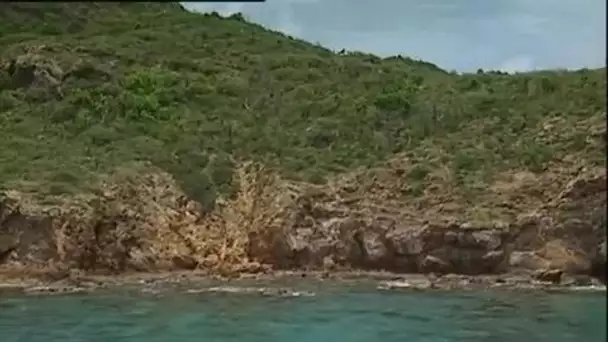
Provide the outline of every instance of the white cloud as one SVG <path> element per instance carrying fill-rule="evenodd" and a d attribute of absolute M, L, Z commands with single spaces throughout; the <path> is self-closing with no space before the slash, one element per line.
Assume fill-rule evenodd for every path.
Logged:
<path fill-rule="evenodd" d="M 498 69 L 501 71 L 512 73 L 517 72 L 522 72 L 534 70 L 535 67 L 533 58 L 531 56 L 523 55 L 518 55 L 520 56 L 515 56 L 506 60 L 502 63 Z"/>
<path fill-rule="evenodd" d="M 216 3 L 194 2 L 186 2 L 182 5 L 187 9 L 199 12 L 210 12 L 215 11 L 222 15 L 226 16 L 237 13 L 243 12 L 244 4 L 242 3 Z"/>
<path fill-rule="evenodd" d="M 293 36 L 301 36 L 303 32 L 303 28 L 298 24 L 296 18 L 294 17 L 292 8 L 289 6 L 280 6 L 278 9 L 278 30 Z M 303 0 L 295 0 L 298 1 L 303 1 Z M 309 0 L 304 0 L 305 2 Z"/>

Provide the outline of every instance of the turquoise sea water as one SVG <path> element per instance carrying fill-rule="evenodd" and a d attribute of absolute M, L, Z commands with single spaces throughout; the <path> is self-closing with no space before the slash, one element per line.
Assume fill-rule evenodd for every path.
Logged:
<path fill-rule="evenodd" d="M 315 288 L 316 296 L 288 298 L 265 297 L 258 294 L 188 293 L 181 291 L 166 291 L 159 294 L 148 294 L 133 290 L 116 290 L 111 292 L 60 296 L 22 296 L 0 297 L 0 342 L 122 342 L 188 341 L 223 342 L 334 342 L 437 342 L 480 341 L 503 342 L 594 342 L 606 341 L 606 293 L 572 293 L 550 294 L 538 292 L 419 292 L 411 293 L 383 292 L 368 288 L 331 286 L 326 288 Z"/>

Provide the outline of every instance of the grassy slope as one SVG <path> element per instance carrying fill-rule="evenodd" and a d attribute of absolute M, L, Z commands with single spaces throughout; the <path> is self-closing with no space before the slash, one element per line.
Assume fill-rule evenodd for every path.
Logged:
<path fill-rule="evenodd" d="M 528 170 L 539 173 L 551 162 L 569 157 L 584 165 L 604 163 L 605 69 L 569 72 L 551 71 L 514 75 L 487 73 L 458 76 L 426 63 L 403 58 L 382 59 L 361 53 L 335 54 L 323 48 L 270 31 L 240 19 L 190 13 L 173 4 L 45 4 L 7 3 L 0 6 L 0 91 L 0 186 L 53 195 L 85 191 L 99 175 L 132 160 L 148 160 L 172 173 L 191 197 L 210 204 L 217 192 L 230 190 L 231 158 L 257 159 L 280 168 L 285 176 L 319 183 L 329 176 L 355 167 L 372 165 L 404 151 L 419 164 L 406 176 L 414 183 L 424 183 L 427 173 L 436 168 L 448 168 L 463 187 L 474 187 L 477 182 L 504 170 Z M 20 87 L 20 76 L 10 64 L 25 65 L 35 63 L 53 79 L 45 84 Z"/>

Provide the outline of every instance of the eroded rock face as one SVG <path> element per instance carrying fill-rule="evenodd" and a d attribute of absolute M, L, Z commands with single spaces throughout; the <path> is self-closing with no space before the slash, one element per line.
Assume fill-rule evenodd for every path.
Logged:
<path fill-rule="evenodd" d="M 382 222 L 345 217 L 340 219 L 333 218 L 329 224 L 321 224 L 314 228 L 285 229 L 282 243 L 275 244 L 275 256 L 280 254 L 283 260 L 274 264 L 283 268 L 321 268 L 329 257 L 334 263 L 347 268 L 372 269 L 381 269 L 398 272 L 424 272 L 477 274 L 502 272 L 508 265 L 508 252 L 505 248 L 507 235 L 503 232 L 493 229 L 474 229 L 464 230 L 458 227 L 445 227 L 433 225 L 426 225 L 418 227 L 400 227 L 390 222 Z"/>
<path fill-rule="evenodd" d="M 27 207 L 28 201 L 15 196 L 0 197 L 0 261 L 5 265 L 15 264 L 44 266 L 55 263 L 61 267 L 103 272 L 146 271 L 170 269 L 206 269 L 224 272 L 259 271 L 272 267 L 276 269 L 354 269 L 383 270 L 407 273 L 465 274 L 469 275 L 492 274 L 516 271 L 531 274 L 539 270 L 553 270 L 567 274 L 592 274 L 605 277 L 606 248 L 605 237 L 605 175 L 580 177 L 568 184 L 565 190 L 550 203 L 536 210 L 515 215 L 512 222 L 493 222 L 486 224 L 449 220 L 424 220 L 389 206 L 381 207 L 343 199 L 322 189 L 279 198 L 273 193 L 262 194 L 257 201 L 238 199 L 224 207 L 225 211 L 206 216 L 196 211 L 168 176 L 156 174 L 144 177 L 145 186 L 123 189 L 119 181 L 107 187 L 98 204 L 57 208 Z M 257 202 L 274 209 L 256 216 L 246 204 Z M 287 188 L 278 188 L 277 193 L 287 194 Z M 245 226 L 251 222 L 256 225 L 255 229 Z M 344 187 L 346 195 L 353 189 Z"/>
<path fill-rule="evenodd" d="M 3 194 L 0 194 L 0 256 L 3 262 L 7 262 L 13 260 L 18 260 L 26 263 L 30 262 L 43 264 L 46 261 L 52 261 L 58 258 L 54 235 L 52 212 L 39 212 L 33 215 L 27 215 L 22 213 L 18 202 L 10 198 Z"/>
<path fill-rule="evenodd" d="M 584 174 L 570 182 L 554 201 L 538 210 L 522 212 L 511 222 L 494 222 L 485 226 L 470 223 L 402 221 L 397 214 L 388 219 L 386 213 L 361 215 L 336 208 L 326 210 L 316 209 L 321 215 L 315 216 L 314 210 L 301 210 L 302 217 L 307 216 L 306 223 L 310 233 L 300 236 L 300 248 L 308 252 L 305 267 L 320 268 L 328 258 L 340 266 L 349 268 L 378 269 L 401 272 L 480 274 L 490 274 L 514 271 L 531 272 L 541 269 L 557 269 L 570 274 L 589 274 L 593 265 L 605 263 L 605 254 L 597 243 L 604 240 L 606 218 L 601 219 L 606 204 L 605 173 Z M 305 266 L 292 261 L 288 267 L 300 267 Z M 294 234 L 294 229 L 287 227 L 285 231 L 287 235 Z"/>
<path fill-rule="evenodd" d="M 23 265 L 38 268 L 51 268 L 80 269 L 88 271 L 109 273 L 129 271 L 151 271 L 159 269 L 192 269 L 198 267 L 199 255 L 194 256 L 197 246 L 193 245 L 193 237 L 188 230 L 196 218 L 180 199 L 183 195 L 173 187 L 167 185 L 167 175 L 150 175 L 144 183 L 149 191 L 136 192 L 133 188 L 125 188 L 119 191 L 111 185 L 106 188 L 102 198 L 94 198 L 89 202 L 74 202 L 45 206 L 36 205 L 25 195 L 10 192 L 0 198 L 0 236 L 7 236 L 12 243 L 5 248 L 4 266 Z M 157 191 L 163 193 L 164 197 L 154 200 Z"/>
<path fill-rule="evenodd" d="M 509 268 L 516 270 L 533 270 L 540 269 L 548 267 L 548 261 L 542 258 L 532 251 L 515 251 L 510 254 L 509 260 Z"/>
<path fill-rule="evenodd" d="M 0 70 L 6 71 L 10 80 L 10 87 L 15 88 L 51 89 L 60 94 L 60 85 L 63 75 L 63 71 L 59 68 L 55 62 L 36 53 L 32 52 L 18 57 L 8 62 L 5 66 L 0 65 Z"/>

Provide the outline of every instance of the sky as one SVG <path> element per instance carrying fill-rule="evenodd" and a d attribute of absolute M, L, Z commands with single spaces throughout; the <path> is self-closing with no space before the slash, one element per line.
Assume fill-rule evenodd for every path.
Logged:
<path fill-rule="evenodd" d="M 336 50 L 346 49 L 371 53 L 384 57 L 398 54 L 431 62 L 444 69 L 465 72 L 479 69 L 500 70 L 510 72 L 560 68 L 572 69 L 601 67 L 606 65 L 606 0 L 268 0 L 264 3 L 222 3 L 194 2 L 182 3 L 186 8 L 202 12 L 215 11 L 225 15 L 240 12 L 248 19 L 269 28 Z"/>

